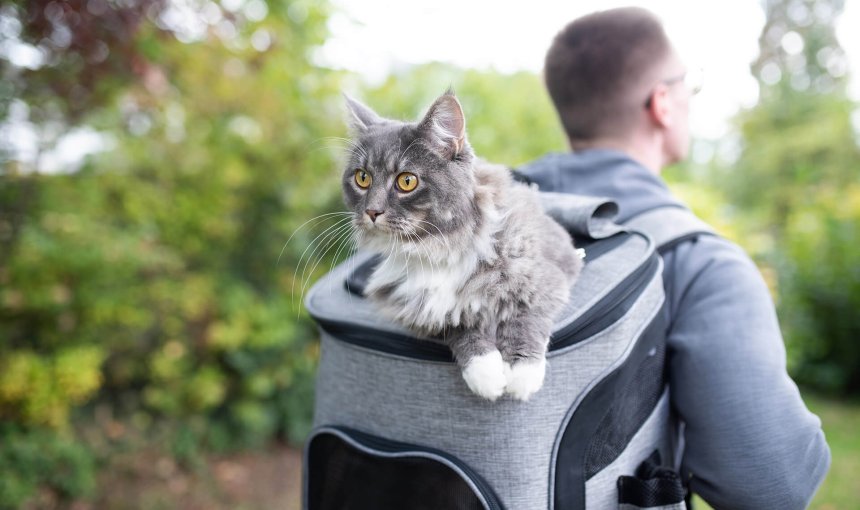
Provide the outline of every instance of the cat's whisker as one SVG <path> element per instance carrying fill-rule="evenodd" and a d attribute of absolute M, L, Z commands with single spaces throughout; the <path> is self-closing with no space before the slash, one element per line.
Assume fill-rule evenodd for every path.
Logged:
<path fill-rule="evenodd" d="M 302 282 L 302 291 L 304 291 L 305 284 L 310 280 L 315 269 L 324 256 L 333 246 L 333 240 L 337 239 L 345 232 L 351 228 L 349 224 L 340 224 L 335 228 L 329 229 L 325 237 L 315 246 L 314 250 L 310 255 L 306 261 L 304 269 L 306 270 L 311 261 L 316 261 L 308 273 L 307 281 L 304 277 L 305 273 L 303 269 L 301 284 Z"/>
<path fill-rule="evenodd" d="M 351 229 L 351 225 L 345 225 L 336 230 L 325 242 L 325 248 L 316 258 L 316 262 L 308 273 L 307 280 L 304 281 L 302 287 L 302 295 L 304 295 L 305 291 L 311 280 L 315 271 L 319 264 L 332 249 L 336 247 L 341 246 L 345 236 L 349 236 Z"/>
<path fill-rule="evenodd" d="M 309 152 L 328 148 L 329 149 L 337 149 L 342 151 L 344 150 L 356 157 L 360 159 L 367 159 L 367 153 L 363 147 L 353 140 L 341 137 L 331 137 L 323 137 L 316 140 L 310 144 L 311 149 L 309 149 Z M 312 147 L 319 143 L 319 147 Z"/>
<path fill-rule="evenodd" d="M 426 272 L 423 263 L 425 259 L 429 265 L 431 273 L 437 273 L 439 270 L 437 262 L 433 256 L 431 247 L 428 245 L 426 240 L 419 236 L 414 225 L 411 228 L 411 234 L 416 239 L 418 248 L 422 250 L 425 256 L 419 256 L 419 262 L 422 266 L 422 271 Z M 422 306 L 427 294 L 427 290 L 426 288 L 422 290 L 421 300 L 420 302 Z"/>
<path fill-rule="evenodd" d="M 325 247 L 317 256 L 313 256 L 307 260 L 300 282 L 301 286 L 300 292 L 303 297 L 312 279 L 318 266 L 329 252 L 336 247 L 339 249 L 343 247 L 344 236 L 348 236 L 349 232 L 343 229 L 347 226 L 342 226 L 335 231 L 331 233 L 327 239 L 320 243 L 319 247 Z M 305 279 L 304 273 L 308 266 L 312 260 L 316 260 L 308 272 Z"/>
<path fill-rule="evenodd" d="M 338 137 L 326 137 L 329 139 L 335 141 L 341 142 L 346 144 L 354 154 L 367 158 L 368 155 L 366 151 L 363 146 L 354 140 L 348 138 Z"/>
<path fill-rule="evenodd" d="M 448 248 L 448 238 L 443 233 L 439 227 L 433 223 L 427 220 L 415 219 L 414 222 L 426 224 L 430 226 L 436 230 L 439 234 L 438 236 L 417 224 L 415 226 L 422 229 L 428 236 L 433 237 L 438 237 Z"/>
<path fill-rule="evenodd" d="M 282 249 L 276 262 L 276 268 L 279 264 L 279 262 L 292 238 L 303 228 L 309 223 L 318 220 L 314 225 L 314 226 L 320 223 L 326 219 L 331 219 L 332 216 L 353 216 L 355 213 L 341 211 L 339 212 L 335 212 L 327 213 L 317 216 L 306 221 L 295 230 L 290 236 L 282 248 Z"/>
<path fill-rule="evenodd" d="M 386 250 L 385 259 L 380 263 L 380 267 L 384 265 L 387 265 L 389 261 L 394 254 L 395 250 L 394 241 L 394 237 L 389 237 L 389 244 Z"/>
<path fill-rule="evenodd" d="M 426 251 L 426 247 L 421 242 L 421 238 L 415 232 L 413 228 L 412 231 L 407 233 L 410 237 L 415 239 L 420 242 L 418 243 L 419 249 L 424 249 L 428 256 L 428 261 L 431 265 L 431 272 L 433 269 L 433 261 L 429 257 L 429 252 Z M 418 307 L 419 313 L 423 308 L 426 296 L 427 289 L 422 287 Z M 427 272 L 424 266 L 423 257 L 419 255 L 418 259 L 421 266 L 422 273 Z"/>
<path fill-rule="evenodd" d="M 350 249 L 347 253 L 345 258 L 348 258 L 356 249 L 354 233 L 355 235 L 355 228 L 353 227 L 349 230 L 345 234 L 348 238 L 349 243 L 342 242 L 341 246 L 335 253 L 330 267 L 330 271 L 334 269 L 334 266 L 341 254 L 345 246 L 350 246 Z"/>
<path fill-rule="evenodd" d="M 416 220 L 422 223 L 426 223 L 438 229 L 441 235 L 436 236 L 429 231 L 423 227 L 419 225 L 414 225 L 415 228 L 419 228 L 425 233 L 426 233 L 428 238 L 438 239 L 441 240 L 446 250 L 451 251 L 451 247 L 448 240 L 446 236 L 442 235 L 441 230 L 430 222 L 422 220 Z"/>
<path fill-rule="evenodd" d="M 357 246 L 355 236 L 355 229 L 353 228 L 345 233 L 346 239 L 341 238 L 339 241 L 341 244 L 340 248 L 335 252 L 330 266 L 329 271 L 333 271 L 335 265 L 340 258 L 344 248 L 349 247 L 343 258 L 348 259 L 354 255 L 357 249 Z M 351 293 L 347 293 L 348 297 L 351 302 Z M 329 292 L 333 292 L 332 287 Z"/>
<path fill-rule="evenodd" d="M 345 225 L 341 222 L 326 229 L 309 244 L 299 261 L 296 267 L 291 287 L 291 299 L 295 303 L 296 289 L 296 281 L 299 281 L 299 288 L 300 296 L 304 294 L 304 290 L 306 278 L 305 277 L 310 264 L 315 260 L 320 260 L 315 257 L 322 246 L 327 245 L 332 236 L 340 232 Z M 312 269 L 310 275 L 314 274 Z"/>
<path fill-rule="evenodd" d="M 351 215 L 348 217 L 338 219 L 335 224 L 328 227 L 310 242 L 303 252 L 297 264 L 291 287 L 291 302 L 294 303 L 295 297 L 295 276 L 298 272 L 298 269 L 310 249 L 313 248 L 313 251 L 304 264 L 300 281 L 304 280 L 305 271 L 309 262 L 317 250 L 318 246 L 315 246 L 318 240 L 324 236 L 327 236 L 329 233 L 338 231 L 345 226 L 353 219 Z"/>
<path fill-rule="evenodd" d="M 415 228 L 422 228 L 425 232 L 427 231 L 418 225 L 411 226 L 411 231 L 414 237 L 418 242 L 418 246 L 425 252 L 428 263 L 430 264 L 431 270 L 436 271 L 438 268 L 436 262 L 432 256 L 431 248 L 427 245 L 427 241 L 420 236 L 418 234 Z"/>
<path fill-rule="evenodd" d="M 399 160 L 402 161 L 406 159 L 406 155 L 410 149 L 415 143 L 419 141 L 419 138 L 415 138 L 399 156 Z"/>

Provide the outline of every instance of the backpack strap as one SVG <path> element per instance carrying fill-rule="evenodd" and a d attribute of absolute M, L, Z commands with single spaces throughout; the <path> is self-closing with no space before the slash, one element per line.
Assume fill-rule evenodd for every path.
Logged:
<path fill-rule="evenodd" d="M 652 238 L 658 251 L 661 255 L 683 242 L 697 238 L 702 235 L 717 235 L 713 228 L 697 217 L 688 209 L 677 206 L 663 206 L 640 213 L 624 223 L 628 229 L 643 232 Z"/>

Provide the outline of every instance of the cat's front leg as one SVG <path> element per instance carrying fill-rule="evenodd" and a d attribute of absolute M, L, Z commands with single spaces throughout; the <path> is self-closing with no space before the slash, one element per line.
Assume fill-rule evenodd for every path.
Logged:
<path fill-rule="evenodd" d="M 500 352 L 490 340 L 478 330 L 461 329 L 449 337 L 449 344 L 456 360 L 461 369 L 463 378 L 471 391 L 480 397 L 493 401 L 503 395 L 508 382 L 506 374 L 507 369 Z"/>
<path fill-rule="evenodd" d="M 513 397 L 519 400 L 526 401 L 543 386 L 546 370 L 546 354 L 551 328 L 551 322 L 533 317 L 522 317 L 517 320 L 508 321 L 499 325 L 497 330 L 498 340 L 498 345 L 507 368 L 506 374 L 507 382 L 505 391 Z"/>

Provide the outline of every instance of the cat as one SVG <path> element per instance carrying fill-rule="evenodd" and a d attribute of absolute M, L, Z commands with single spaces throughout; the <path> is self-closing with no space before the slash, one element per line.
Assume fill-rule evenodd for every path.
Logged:
<path fill-rule="evenodd" d="M 505 394 L 525 401 L 542 387 L 546 369 L 546 352 L 553 322 L 565 303 L 583 264 L 567 231 L 543 213 L 536 190 L 513 181 L 508 169 L 477 158 L 466 138 L 464 111 L 451 89 L 438 97 L 421 120 L 413 124 L 384 118 L 356 100 L 346 96 L 353 141 L 342 183 L 344 201 L 351 211 L 358 247 L 383 254 L 383 260 L 368 279 L 365 293 L 386 316 L 422 336 L 438 338 L 449 346 L 469 389 L 478 396 L 493 401 Z"/>

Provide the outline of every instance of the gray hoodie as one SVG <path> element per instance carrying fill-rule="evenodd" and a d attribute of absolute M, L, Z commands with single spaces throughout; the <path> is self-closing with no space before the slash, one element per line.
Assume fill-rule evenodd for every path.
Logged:
<path fill-rule="evenodd" d="M 770 294 L 756 266 L 738 246 L 720 237 L 702 236 L 694 241 L 682 243 L 664 254 L 664 281 L 669 307 L 669 383 L 672 404 L 685 444 L 679 462 L 683 479 L 690 480 L 690 489 L 716 508 L 747 509 L 805 509 L 826 474 L 830 463 L 830 452 L 817 417 L 805 407 L 797 387 L 787 374 L 785 349 Z M 658 206 L 683 206 L 658 177 L 620 151 L 596 149 L 571 153 L 550 155 L 517 169 L 544 190 L 613 198 L 619 205 L 618 223 Z"/>

